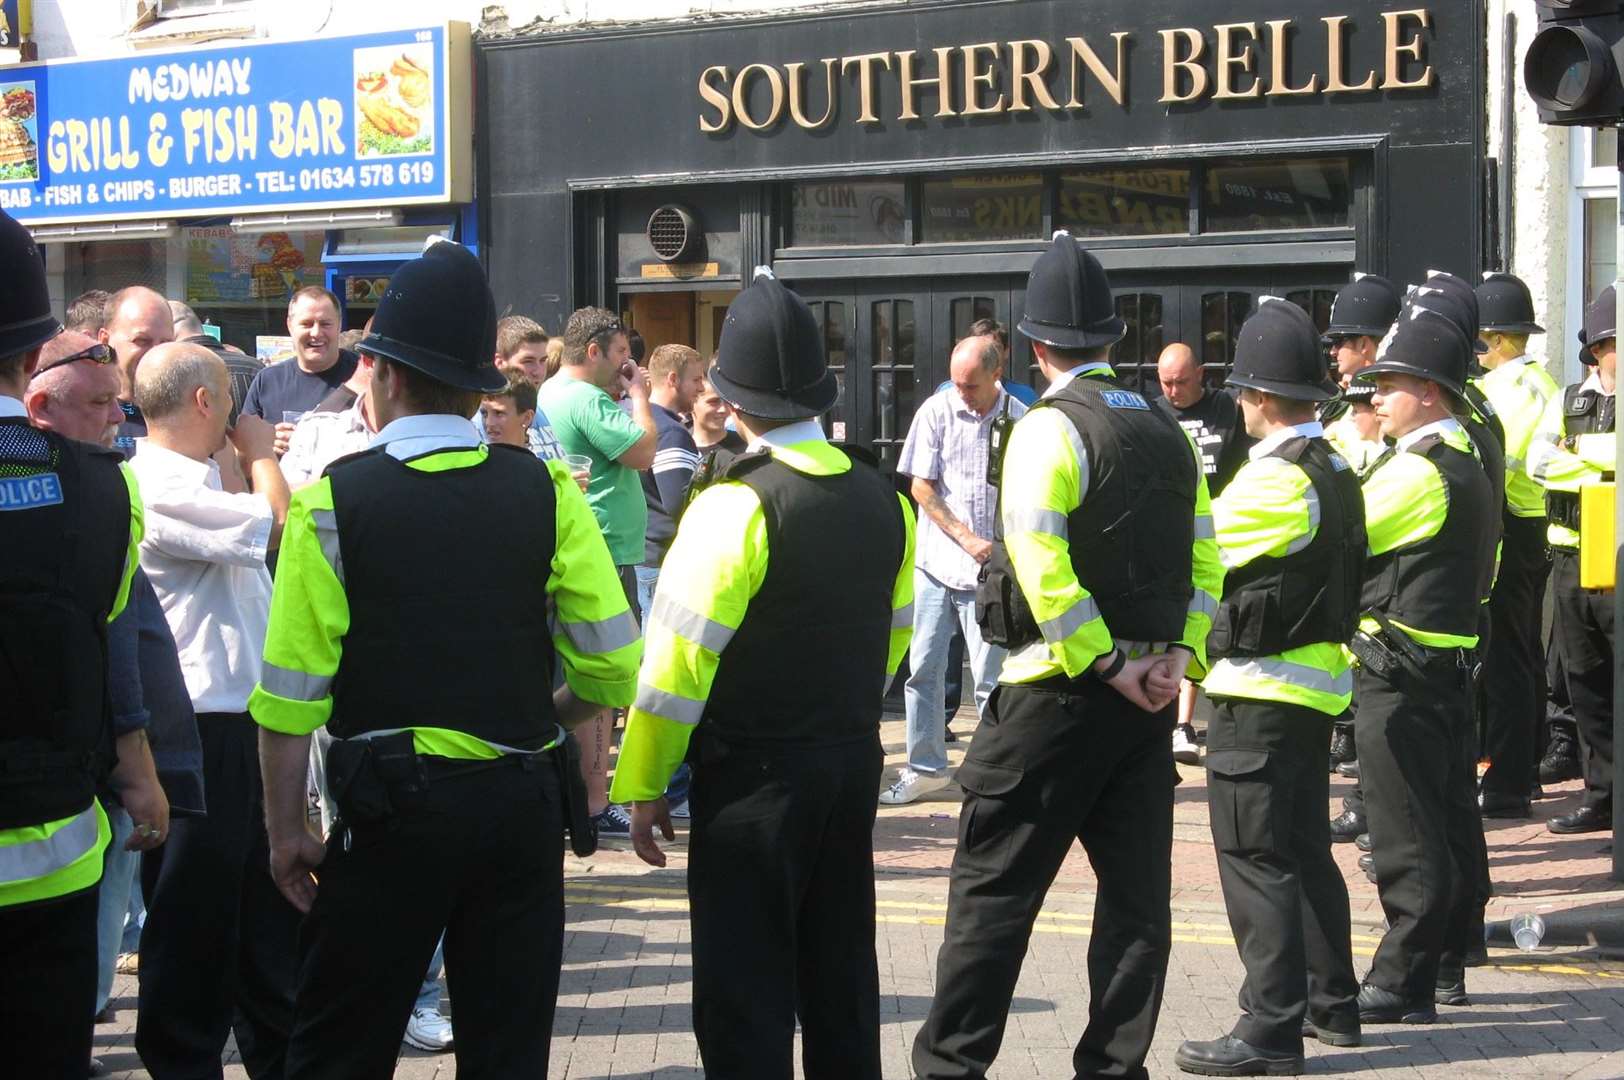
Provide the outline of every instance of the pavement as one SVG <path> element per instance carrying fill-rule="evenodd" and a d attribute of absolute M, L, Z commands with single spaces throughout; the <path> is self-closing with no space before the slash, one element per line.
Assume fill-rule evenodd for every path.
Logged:
<path fill-rule="evenodd" d="M 1315 1076 L 1548 1078 L 1552 1080 L 1624 1079 L 1624 949 L 1624 884 L 1611 881 L 1607 834 L 1561 837 L 1545 831 L 1544 819 L 1577 806 L 1580 783 L 1553 787 L 1530 821 L 1485 822 L 1496 896 L 1489 909 L 1490 921 L 1534 911 L 1550 926 L 1545 945 L 1530 953 L 1490 943 L 1490 966 L 1469 971 L 1470 1006 L 1441 1009 L 1438 1025 L 1368 1027 L 1361 1048 L 1336 1049 L 1310 1043 L 1307 1074 Z M 684 880 L 686 848 L 680 832 L 663 871 L 646 867 L 621 843 L 584 860 L 566 856 L 567 919 L 564 968 L 554 1030 L 549 1080 L 606 1080 L 632 1077 L 683 1080 L 704 1076 L 691 1030 L 691 974 Z M 884 1080 L 908 1080 L 908 1052 L 931 1000 L 960 795 L 954 786 L 906 807 L 880 807 L 875 831 Z M 1204 771 L 1182 765 L 1175 809 L 1173 944 L 1165 999 L 1148 1069 L 1153 1077 L 1179 1077 L 1172 1056 L 1182 1040 L 1216 1038 L 1229 1030 L 1243 973 L 1227 923 L 1208 826 Z M 1070 1053 L 1087 1017 L 1086 955 L 1096 881 L 1079 846 L 1063 866 L 1037 924 L 992 1078 L 1070 1078 Z M 147 1080 L 133 1052 L 136 980 L 120 976 L 114 990 L 115 1021 L 97 1028 L 97 1049 L 110 1077 Z M 1380 938 L 1383 922 L 1375 889 L 1355 866 L 1358 851 L 1350 844 L 1333 847 L 1349 885 L 1356 967 L 1362 969 Z M 457 1075 L 453 1057 L 404 1049 L 395 1075 L 404 1080 L 449 1080 Z M 882 731 L 888 753 L 887 779 L 904 758 L 902 722 L 889 717 Z M 1331 815 L 1352 783 L 1332 776 Z M 966 737 L 973 730 L 973 713 L 961 712 L 953 727 Z M 247 1076 L 228 1047 L 226 1078 Z M 951 748 L 955 765 L 968 745 L 963 738 Z"/>

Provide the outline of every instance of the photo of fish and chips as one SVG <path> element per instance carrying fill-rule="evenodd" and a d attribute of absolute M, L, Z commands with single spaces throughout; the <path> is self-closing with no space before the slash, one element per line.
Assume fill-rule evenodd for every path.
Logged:
<path fill-rule="evenodd" d="M 433 127 L 435 107 L 432 71 L 433 47 L 425 46 L 393 46 L 355 50 L 354 59 L 356 103 L 356 146 L 360 158 L 428 154 L 434 152 Z"/>
<path fill-rule="evenodd" d="M 39 179 L 35 83 L 31 82 L 0 83 L 0 182 L 34 181 Z"/>

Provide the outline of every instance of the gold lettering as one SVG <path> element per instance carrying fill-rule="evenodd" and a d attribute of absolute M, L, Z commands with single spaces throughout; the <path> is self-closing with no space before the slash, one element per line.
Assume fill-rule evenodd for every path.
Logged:
<path fill-rule="evenodd" d="M 859 69 L 860 106 L 861 112 L 856 122 L 862 124 L 876 124 L 880 122 L 874 111 L 874 68 L 876 64 L 883 64 L 887 71 L 891 70 L 892 54 L 885 52 L 843 58 L 841 62 L 842 76 L 855 64 Z"/>
<path fill-rule="evenodd" d="M 939 102 L 935 116 L 939 118 L 958 116 L 953 107 L 951 81 L 951 61 L 952 47 L 940 47 L 935 50 L 937 69 L 935 76 L 915 77 L 914 65 L 916 51 L 896 52 L 900 85 L 901 105 L 899 120 L 905 121 L 918 120 L 916 93 L 918 88 L 933 86 Z"/>
<path fill-rule="evenodd" d="M 1319 77 L 1317 73 L 1311 76 L 1308 83 L 1301 87 L 1292 87 L 1289 83 L 1290 70 L 1288 33 L 1292 20 L 1271 20 L 1265 24 L 1270 32 L 1270 51 L 1272 63 L 1272 77 L 1267 96 L 1290 96 L 1316 93 L 1319 86 Z"/>
<path fill-rule="evenodd" d="M 1071 49 L 1071 72 L 1072 94 L 1066 107 L 1070 109 L 1083 108 L 1082 79 L 1080 65 L 1086 66 L 1106 91 L 1119 106 L 1125 105 L 1124 84 L 1125 43 L 1129 37 L 1128 32 L 1116 32 L 1112 34 L 1116 47 L 1115 70 L 1108 70 L 1092 47 L 1081 37 L 1072 37 L 1067 39 Z"/>
<path fill-rule="evenodd" d="M 1417 62 L 1423 62 L 1424 42 L 1420 31 L 1430 28 L 1430 14 L 1425 8 L 1382 13 L 1386 32 L 1386 54 L 1385 77 L 1381 85 L 1381 90 L 1416 89 L 1429 89 L 1434 83 L 1434 70 L 1429 63 L 1415 80 L 1406 80 L 1401 77 L 1401 56 L 1407 55 Z M 1419 25 L 1417 33 L 1407 41 L 1400 41 L 1405 19 L 1414 19 Z"/>
<path fill-rule="evenodd" d="M 781 76 L 776 68 L 770 65 L 755 63 L 742 68 L 734 82 L 732 100 L 734 113 L 740 124 L 752 130 L 764 130 L 776 125 L 782 113 L 785 97 L 785 88 Z M 766 120 L 758 121 L 749 112 L 749 84 L 753 73 L 759 73 L 766 78 L 771 91 L 771 108 Z"/>
<path fill-rule="evenodd" d="M 269 148 L 272 155 L 280 159 L 290 158 L 294 152 L 293 108 L 289 103 L 281 101 L 273 101 L 268 104 L 272 133 Z"/>
<path fill-rule="evenodd" d="M 1327 55 L 1328 71 L 1324 93 L 1351 92 L 1369 92 L 1376 88 L 1376 76 L 1373 70 L 1362 84 L 1353 85 L 1346 82 L 1344 76 L 1345 49 L 1343 39 L 1344 33 L 1343 28 L 1348 16 L 1334 16 L 1322 18 L 1327 27 Z"/>
<path fill-rule="evenodd" d="M 730 76 L 729 69 L 724 66 L 712 66 L 702 71 L 698 85 L 698 91 L 703 100 L 717 110 L 719 116 L 714 120 L 708 120 L 702 113 L 699 123 L 701 133 L 717 133 L 726 131 L 733 123 L 732 104 L 725 90 L 713 85 L 712 78 L 717 77 L 725 85 Z"/>
<path fill-rule="evenodd" d="M 66 123 L 66 131 L 69 157 L 76 172 L 89 172 L 93 168 L 86 151 L 90 143 L 91 133 L 89 125 L 84 121 L 70 118 Z"/>
<path fill-rule="evenodd" d="M 1028 90 L 1042 107 L 1052 110 L 1060 108 L 1047 87 L 1045 79 L 1053 63 L 1053 52 L 1049 43 L 1039 40 L 1023 40 L 1009 43 L 1011 89 L 1009 111 L 1020 112 L 1030 111 L 1032 107 L 1027 101 Z"/>
<path fill-rule="evenodd" d="M 52 120 L 48 127 L 46 158 L 53 172 L 60 173 L 68 170 L 68 153 L 65 144 L 65 129 L 64 122 L 60 120 Z M 154 114 L 154 118 L 161 117 L 163 114 Z"/>
<path fill-rule="evenodd" d="M 990 105 L 981 105 L 981 88 L 996 89 L 997 72 L 994 66 L 997 62 L 999 47 L 996 43 L 985 43 L 960 47 L 964 66 L 964 103 L 962 111 L 963 116 L 996 115 L 1006 110 L 1005 97 L 1001 92 Z M 988 53 L 988 67 L 984 70 L 978 70 L 978 57 Z"/>
<path fill-rule="evenodd" d="M 161 168 L 167 165 L 174 139 L 164 133 L 167 126 L 167 119 L 164 113 L 158 112 L 149 116 L 149 135 L 147 143 L 147 158 L 155 166 Z M 53 161 L 53 169 L 63 168 Z"/>
<path fill-rule="evenodd" d="M 318 99 L 317 104 L 322 132 L 322 153 L 326 155 L 343 155 L 347 150 L 343 137 L 343 107 L 338 100 L 326 97 Z"/>
<path fill-rule="evenodd" d="M 808 119 L 803 110 L 803 86 L 802 70 L 805 65 L 801 62 L 788 63 L 785 67 L 788 86 L 788 95 L 790 115 L 794 123 L 805 130 L 818 130 L 832 122 L 836 103 L 835 66 L 838 61 L 834 58 L 827 58 L 821 61 L 824 66 L 826 87 L 826 109 L 824 115 L 815 122 Z"/>
<path fill-rule="evenodd" d="M 1216 24 L 1217 46 L 1215 59 L 1216 73 L 1216 86 L 1213 99 L 1255 98 L 1262 95 L 1261 81 L 1253 71 L 1254 52 L 1253 43 L 1257 37 L 1257 23 Z M 1235 83 L 1236 70 L 1254 76 L 1248 90 L 1237 90 Z M 1242 33 L 1254 40 L 1237 42 L 1236 37 Z"/>
<path fill-rule="evenodd" d="M 1190 28 L 1160 30 L 1164 51 L 1164 91 L 1160 101 L 1164 103 L 1181 103 L 1195 101 L 1205 94 L 1209 83 L 1208 73 L 1201 61 L 1205 51 L 1205 38 L 1198 30 Z M 1179 71 L 1185 72 L 1190 78 L 1191 87 L 1188 93 L 1179 92 Z M 1177 59 L 1178 41 L 1181 37 L 1188 48 L 1188 57 Z"/>

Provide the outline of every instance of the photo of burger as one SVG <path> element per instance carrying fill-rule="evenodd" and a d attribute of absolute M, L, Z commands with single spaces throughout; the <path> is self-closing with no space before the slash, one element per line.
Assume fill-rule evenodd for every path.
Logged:
<path fill-rule="evenodd" d="M 35 83 L 31 82 L 0 83 L 0 182 L 32 182 L 39 179 Z"/>

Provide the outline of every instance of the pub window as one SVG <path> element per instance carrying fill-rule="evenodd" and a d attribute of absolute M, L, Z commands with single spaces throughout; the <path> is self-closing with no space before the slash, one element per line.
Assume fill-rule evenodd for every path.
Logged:
<path fill-rule="evenodd" d="M 871 305 L 870 338 L 873 350 L 871 372 L 873 383 L 873 444 L 887 464 L 893 464 L 906 435 L 916 407 L 915 364 L 916 327 L 913 302 L 904 300 L 883 300 Z"/>
<path fill-rule="evenodd" d="M 1189 209 L 1191 170 L 1180 165 L 1134 168 L 1110 167 L 1068 171 L 1059 176 L 1055 227 L 1069 229 L 1076 236 L 1096 237 L 1187 234 L 1191 230 Z"/>
<path fill-rule="evenodd" d="M 808 305 L 821 327 L 828 367 L 836 376 L 838 391 L 836 403 L 824 419 L 827 424 L 832 417 L 835 422 L 842 422 L 846 415 L 847 392 L 846 387 L 847 357 L 846 324 L 846 304 L 838 301 L 810 301 Z"/>
<path fill-rule="evenodd" d="M 950 316 L 951 342 L 956 344 L 968 336 L 970 327 L 982 319 L 994 320 L 998 317 L 996 301 L 992 297 L 970 296 L 955 298 L 950 303 Z"/>
<path fill-rule="evenodd" d="M 1285 298 L 1300 307 L 1310 316 L 1319 332 L 1323 335 L 1330 324 L 1331 310 L 1337 290 L 1327 289 L 1290 290 Z"/>
<path fill-rule="evenodd" d="M 1227 370 L 1233 362 L 1237 338 L 1241 327 L 1254 307 L 1253 293 L 1241 291 L 1204 293 L 1201 300 L 1202 340 L 1200 354 L 1204 372 L 1204 381 L 1210 386 L 1221 386 Z"/>
<path fill-rule="evenodd" d="M 900 180 L 847 180 L 799 182 L 790 185 L 790 208 L 792 243 L 796 246 L 849 246 L 894 245 L 905 243 L 907 218 L 906 183 Z"/>
<path fill-rule="evenodd" d="M 1163 297 L 1155 292 L 1120 295 L 1115 300 L 1115 314 L 1126 322 L 1127 332 L 1123 339 L 1111 350 L 1111 366 L 1126 384 L 1153 396 L 1158 393 L 1157 362 L 1164 346 Z"/>
<path fill-rule="evenodd" d="M 1222 162 L 1207 165 L 1203 196 L 1204 231 L 1218 233 L 1290 229 L 1348 227 L 1351 223 L 1352 184 L 1348 160 L 1344 158 L 1302 159 Z"/>
<path fill-rule="evenodd" d="M 1043 220 L 1044 177 L 1037 173 L 1019 174 L 962 174 L 926 179 L 920 185 L 921 241 L 930 243 L 973 242 L 1043 239 Z"/>
<path fill-rule="evenodd" d="M 1618 261 L 1617 250 L 1618 215 L 1616 198 L 1599 197 L 1584 199 L 1584 260 L 1583 297 L 1593 298 L 1616 279 Z"/>

